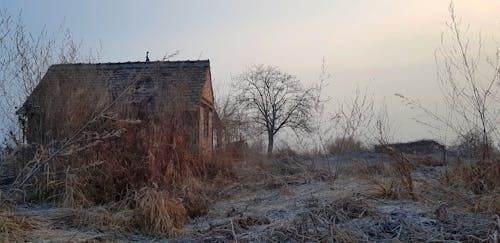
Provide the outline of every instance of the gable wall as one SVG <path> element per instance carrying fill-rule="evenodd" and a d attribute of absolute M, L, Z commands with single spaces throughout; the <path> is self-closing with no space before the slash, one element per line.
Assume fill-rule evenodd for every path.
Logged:
<path fill-rule="evenodd" d="M 213 143 L 214 109 L 214 99 L 211 78 L 208 72 L 205 84 L 203 88 L 202 93 L 201 105 L 199 111 L 199 136 L 200 146 L 201 150 L 205 153 L 211 153 L 213 150 Z"/>

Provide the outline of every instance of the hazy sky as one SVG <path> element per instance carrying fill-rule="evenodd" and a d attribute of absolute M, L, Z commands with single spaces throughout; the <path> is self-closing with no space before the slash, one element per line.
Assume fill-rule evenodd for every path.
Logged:
<path fill-rule="evenodd" d="M 146 49 L 151 52 L 151 59 L 160 59 L 166 52 L 181 51 L 177 59 L 210 59 L 214 84 L 229 80 L 250 64 L 264 64 L 275 65 L 307 82 L 317 80 L 322 60 L 324 56 L 332 76 L 332 83 L 325 92 L 336 99 L 344 99 L 351 95 L 356 86 L 370 88 L 377 100 L 385 99 L 402 141 L 429 136 L 426 129 L 412 120 L 416 114 L 403 105 L 393 94 L 400 93 L 419 99 L 432 106 L 439 93 L 436 82 L 434 52 L 439 45 L 441 33 L 446 30 L 445 22 L 448 18 L 448 0 L 327 0 L 323 1 L 303 0 L 282 0 L 278 1 L 264 0 L 240 1 L 236 0 L 216 1 L 211 0 L 153 1 L 98 0 L 82 1 L 63 0 L 25 1 L 0 0 L 0 8 L 7 8 L 12 14 L 21 10 L 25 21 L 31 30 L 36 31 L 45 26 L 50 30 L 55 30 L 63 21 L 77 37 L 89 45 L 97 46 L 100 40 L 103 48 L 102 62 L 144 61 Z M 480 31 L 485 41 L 500 40 L 500 0 L 456 0 L 455 5 L 456 14 L 471 26 L 471 32 L 475 37 Z"/>

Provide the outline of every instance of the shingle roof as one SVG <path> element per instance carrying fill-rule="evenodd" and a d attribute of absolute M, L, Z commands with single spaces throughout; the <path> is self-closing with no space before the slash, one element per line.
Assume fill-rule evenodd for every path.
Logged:
<path fill-rule="evenodd" d="M 130 84 L 142 80 L 146 80 L 153 83 L 155 87 L 161 90 L 160 95 L 166 97 L 174 97 L 187 106 L 188 109 L 195 109 L 199 106 L 202 90 L 206 82 L 210 77 L 210 65 L 209 60 L 198 60 L 196 61 L 168 61 L 146 62 L 105 63 L 91 64 L 59 64 L 51 66 L 43 78 L 19 110 L 18 113 L 23 113 L 28 105 L 35 104 L 42 98 L 50 98 L 50 94 L 43 94 L 51 91 L 47 87 L 59 82 L 69 82 L 78 83 L 83 82 L 90 83 L 97 87 L 107 87 L 112 96 L 116 96 Z M 147 92 L 142 94 L 139 90 L 135 95 L 148 95 Z"/>

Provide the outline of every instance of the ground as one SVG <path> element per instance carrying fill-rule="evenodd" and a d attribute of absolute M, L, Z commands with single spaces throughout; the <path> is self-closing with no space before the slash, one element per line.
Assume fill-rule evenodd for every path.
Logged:
<path fill-rule="evenodd" d="M 259 163 L 241 162 L 236 167 L 236 180 L 215 190 L 214 201 L 207 215 L 192 219 L 174 238 L 166 239 L 125 232 L 106 221 L 107 217 L 113 218 L 113 222 L 121 219 L 126 220 L 128 212 L 111 213 L 103 208 L 94 208 L 85 210 L 56 208 L 46 205 L 18 207 L 14 214 L 35 220 L 38 226 L 22 237 L 25 241 L 45 242 L 119 241 L 186 242 L 392 242 L 498 242 L 500 227 L 498 193 L 494 192 L 487 195 L 491 199 L 487 210 L 474 211 L 465 201 L 472 200 L 475 195 L 464 193 L 451 185 L 437 187 L 449 167 L 449 163 L 440 163 L 438 158 L 424 164 L 424 158 L 412 158 L 412 180 L 414 184 L 414 195 L 392 184 L 399 183 L 397 176 L 390 181 L 382 170 L 391 163 L 391 158 L 382 154 L 366 153 L 353 156 L 339 156 L 320 159 L 296 156 L 284 156 L 269 163 Z"/>

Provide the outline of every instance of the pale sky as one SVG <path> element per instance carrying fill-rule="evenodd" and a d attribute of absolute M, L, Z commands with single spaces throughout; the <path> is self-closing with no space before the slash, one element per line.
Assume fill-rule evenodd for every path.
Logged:
<path fill-rule="evenodd" d="M 274 65 L 306 82 L 315 81 L 319 75 L 322 58 L 326 59 L 333 82 L 325 92 L 334 99 L 343 99 L 353 95 L 356 86 L 369 88 L 377 100 L 385 99 L 401 140 L 411 140 L 430 136 L 426 128 L 412 120 L 416 113 L 408 109 L 393 93 L 401 93 L 433 106 L 439 95 L 434 57 L 434 52 L 440 43 L 441 33 L 447 30 L 445 23 L 449 16 L 448 12 L 449 0 L 327 0 L 323 1 L 303 0 L 258 0 L 246 1 L 234 0 L 218 1 L 197 0 L 169 1 L 93 0 L 89 1 L 57 0 L 34 1 L 22 0 L 0 0 L 0 8 L 7 8 L 12 14 L 21 10 L 25 21 L 30 30 L 37 31 L 44 26 L 53 31 L 63 23 L 71 29 L 77 39 L 82 39 L 87 45 L 96 46 L 101 42 L 103 49 L 102 62 L 144 61 L 147 49 L 152 59 L 161 59 L 166 52 L 181 51 L 175 59 L 210 59 L 212 75 L 215 84 L 226 82 L 239 73 L 249 64 L 261 64 Z M 456 14 L 470 25 L 470 33 L 476 36 L 480 32 L 486 42 L 500 41 L 500 0 L 456 0 L 455 5 Z"/>

